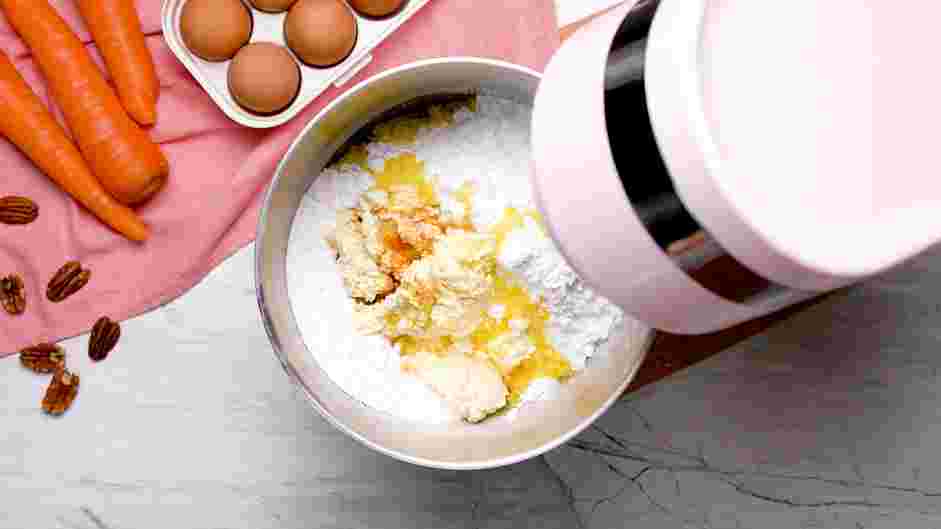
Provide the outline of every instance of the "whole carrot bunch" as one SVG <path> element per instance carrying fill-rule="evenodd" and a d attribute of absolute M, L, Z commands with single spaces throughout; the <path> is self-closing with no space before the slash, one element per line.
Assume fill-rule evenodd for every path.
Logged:
<path fill-rule="evenodd" d="M 114 79 L 117 95 L 99 71 L 82 43 L 47 0 L 0 0 L 0 6 L 12 26 L 31 50 L 34 59 L 43 73 L 75 139 L 75 144 L 21 77 L 7 56 L 0 52 L 0 133 L 22 150 L 46 175 L 102 221 L 131 240 L 144 241 L 149 236 L 147 227 L 130 207 L 149 200 L 165 185 L 169 172 L 169 162 L 141 125 L 148 126 L 155 122 L 159 87 L 152 58 L 147 48 L 133 0 L 79 0 L 78 5 Z"/>

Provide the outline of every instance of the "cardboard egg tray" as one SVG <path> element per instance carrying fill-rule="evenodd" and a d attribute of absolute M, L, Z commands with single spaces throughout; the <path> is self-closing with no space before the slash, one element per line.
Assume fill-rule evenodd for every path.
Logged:
<path fill-rule="evenodd" d="M 327 68 L 316 68 L 305 65 L 295 57 L 301 72 L 301 85 L 299 95 L 285 110 L 273 115 L 259 115 L 241 107 L 230 94 L 227 82 L 228 71 L 231 61 L 211 62 L 202 59 L 191 52 L 184 43 L 180 29 L 181 14 L 186 0 L 166 0 L 163 5 L 163 30 L 166 41 L 171 50 L 225 114 L 234 121 L 248 127 L 257 128 L 271 128 L 289 121 L 332 85 L 339 87 L 346 83 L 372 60 L 371 51 L 431 0 L 409 0 L 397 14 L 383 19 L 366 18 L 353 11 L 358 30 L 358 38 L 354 49 L 347 59 L 335 66 Z M 253 27 L 250 42 L 272 42 L 283 46 L 293 53 L 286 45 L 283 28 L 287 12 L 269 13 L 255 9 L 247 2 L 243 1 L 253 20 Z"/>

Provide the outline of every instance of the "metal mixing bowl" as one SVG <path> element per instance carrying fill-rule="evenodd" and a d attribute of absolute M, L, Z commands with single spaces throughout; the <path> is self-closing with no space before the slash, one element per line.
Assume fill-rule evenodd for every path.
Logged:
<path fill-rule="evenodd" d="M 417 425 L 365 406 L 338 387 L 319 365 L 302 338 L 291 303 L 286 260 L 292 225 L 303 196 L 322 170 L 358 132 L 417 98 L 443 97 L 482 92 L 528 103 L 532 103 L 541 76 L 534 71 L 504 62 L 472 58 L 449 58 L 418 62 L 395 68 L 361 83 L 330 104 L 310 122 L 284 156 L 268 192 L 260 218 L 256 248 L 256 289 L 262 317 L 276 354 L 293 381 L 299 385 L 315 409 L 340 430 L 373 449 L 398 459 L 424 466 L 451 469 L 479 469 L 511 464 L 542 454 L 582 431 L 617 399 L 633 377 L 651 341 L 653 332 L 630 319 L 630 332 L 612 342 L 620 345 L 602 358 L 593 359 L 588 368 L 566 383 L 558 399 L 525 404 L 519 413 L 493 418 L 479 425 Z M 306 318 L 317 317 L 316 313 L 302 315 Z M 326 314 L 332 307 L 322 307 Z"/>

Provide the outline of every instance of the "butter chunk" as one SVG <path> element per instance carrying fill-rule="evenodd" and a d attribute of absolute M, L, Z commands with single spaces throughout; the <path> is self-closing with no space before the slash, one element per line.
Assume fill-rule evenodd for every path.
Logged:
<path fill-rule="evenodd" d="M 507 405 L 508 391 L 499 372 L 485 361 L 457 354 L 442 357 L 423 352 L 403 359 L 403 370 L 412 373 L 426 384 L 448 404 L 464 421 L 478 423 Z"/>
<path fill-rule="evenodd" d="M 493 290 L 496 246 L 493 236 L 457 230 L 451 230 L 436 242 L 431 254 L 413 263 L 403 274 L 397 294 L 401 294 L 401 301 L 416 310 L 430 315 L 430 321 L 423 333 L 411 335 L 431 337 L 440 336 L 466 337 L 475 330 L 483 318 Z M 390 329 L 393 337 L 398 329 Z M 407 308 L 401 305 L 396 311 Z"/>
<path fill-rule="evenodd" d="M 353 210 L 343 210 L 338 213 L 337 227 L 334 235 L 340 273 L 345 286 L 351 297 L 370 303 L 394 290 L 395 284 L 392 277 L 382 271 L 369 253 L 359 214 Z"/>
<path fill-rule="evenodd" d="M 376 215 L 382 220 L 393 223 L 396 228 L 398 237 L 405 243 L 422 253 L 430 252 L 436 240 L 444 234 L 436 211 L 431 208 L 421 208 L 404 212 L 381 209 L 376 211 Z"/>
<path fill-rule="evenodd" d="M 486 345 L 486 349 L 487 355 L 497 363 L 500 369 L 504 374 L 508 374 L 536 351 L 536 347 L 531 340 L 526 334 L 510 333 L 505 333 L 489 341 Z"/>
<path fill-rule="evenodd" d="M 359 335 L 373 335 L 380 334 L 384 331 L 386 324 L 386 316 L 389 311 L 388 307 L 383 303 L 378 303 L 371 305 L 356 303 L 354 308 L 353 319 L 354 328 Z"/>

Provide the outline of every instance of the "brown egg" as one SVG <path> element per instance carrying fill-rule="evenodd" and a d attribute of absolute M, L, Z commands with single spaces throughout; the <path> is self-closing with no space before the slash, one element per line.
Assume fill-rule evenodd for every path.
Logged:
<path fill-rule="evenodd" d="M 254 7 L 262 11 L 273 13 L 283 12 L 289 9 L 297 0 L 249 0 Z"/>
<path fill-rule="evenodd" d="M 357 27 L 356 20 L 351 10 L 340 0 L 298 0 L 287 15 L 284 25 L 285 38 L 288 45 L 304 63 L 316 67 L 329 67 L 342 62 L 354 49 L 357 37 Z"/>
<path fill-rule="evenodd" d="M 349 0 L 350 5 L 361 15 L 372 18 L 380 18 L 389 16 L 399 11 L 406 2 L 406 0 Z"/>
<path fill-rule="evenodd" d="M 228 85 L 231 94 L 238 104 L 254 113 L 268 115 L 278 113 L 290 105 L 300 90 L 301 76 L 298 64 L 287 49 L 277 44 L 261 42 L 247 45 L 237 53 L 229 68 L 228 75 Z"/>
<path fill-rule="evenodd" d="M 184 6 L 181 15 L 181 32 L 184 43 L 196 55 L 208 61 L 219 62 L 232 58 L 250 39 L 252 31 L 252 17 L 247 7 L 239 0 L 188 0 Z"/>

